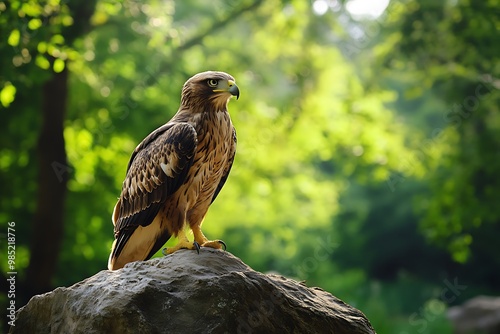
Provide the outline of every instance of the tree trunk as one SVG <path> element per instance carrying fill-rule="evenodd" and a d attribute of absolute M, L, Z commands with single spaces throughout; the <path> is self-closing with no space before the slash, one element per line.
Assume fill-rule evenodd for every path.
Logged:
<path fill-rule="evenodd" d="M 66 65 L 64 70 L 59 73 L 55 73 L 42 87 L 42 125 L 37 146 L 38 162 L 38 182 L 37 205 L 32 224 L 32 238 L 30 246 L 30 260 L 24 283 L 25 296 L 19 296 L 23 305 L 33 295 L 52 290 L 52 279 L 55 274 L 64 233 L 64 215 L 66 187 L 72 168 L 68 167 L 63 134 L 68 92 L 68 70 Z M 74 22 L 62 32 L 67 45 L 72 45 L 74 40 L 84 35 L 90 28 L 89 20 L 95 10 L 96 0 L 72 0 L 66 2 Z M 56 59 L 50 59 L 51 63 Z"/>
<path fill-rule="evenodd" d="M 63 216 L 67 182 L 70 169 L 67 164 L 63 131 L 68 89 L 67 91 L 68 72 L 66 67 L 62 72 L 56 73 L 43 85 L 42 112 L 42 126 L 37 146 L 38 160 L 38 183 L 37 206 L 32 226 L 31 255 L 30 262 L 27 270 L 26 285 L 29 295 L 37 294 L 50 291 L 52 287 L 51 280 L 55 271 L 59 252 L 63 237 Z"/>

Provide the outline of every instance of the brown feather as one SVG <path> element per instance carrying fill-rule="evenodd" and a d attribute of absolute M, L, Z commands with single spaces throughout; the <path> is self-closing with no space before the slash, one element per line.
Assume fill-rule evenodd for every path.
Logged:
<path fill-rule="evenodd" d="M 173 123 L 168 127 L 161 127 L 149 136 L 137 147 L 132 156 L 126 178 L 123 184 L 123 190 L 117 205 L 119 212 L 114 214 L 115 234 L 117 244 L 112 253 L 111 258 L 118 257 L 126 243 L 137 227 L 149 225 L 154 219 L 168 196 L 174 193 L 180 186 L 192 162 L 197 143 L 196 134 L 192 126 L 185 123 L 177 124 Z M 160 168 L 154 168 L 148 164 L 149 160 L 172 165 L 171 169 L 177 171 L 169 178 Z M 151 179 L 142 176 L 149 172 L 162 182 L 158 184 Z M 180 150 L 180 141 L 186 149 Z M 152 190 L 146 192 L 144 184 Z"/>

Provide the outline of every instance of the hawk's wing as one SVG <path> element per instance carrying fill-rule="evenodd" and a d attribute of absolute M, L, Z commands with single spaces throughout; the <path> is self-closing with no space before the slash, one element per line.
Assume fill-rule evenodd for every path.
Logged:
<path fill-rule="evenodd" d="M 116 244 L 112 251 L 111 258 L 115 258 L 119 256 L 125 245 L 138 226 L 147 226 L 152 222 L 168 197 L 174 193 L 185 181 L 188 171 L 192 164 L 197 144 L 197 137 L 195 129 L 187 123 L 167 123 L 150 134 L 139 144 L 132 154 L 127 170 L 120 197 L 114 211 L 113 218 Z"/>
<path fill-rule="evenodd" d="M 212 198 L 211 203 L 215 200 L 225 183 L 229 175 L 231 168 L 233 164 L 236 151 L 237 138 L 236 133 L 236 131 L 233 127 L 233 136 L 229 154 L 229 158 L 228 162 L 227 162 L 224 170 L 223 175 L 216 189 Z"/>

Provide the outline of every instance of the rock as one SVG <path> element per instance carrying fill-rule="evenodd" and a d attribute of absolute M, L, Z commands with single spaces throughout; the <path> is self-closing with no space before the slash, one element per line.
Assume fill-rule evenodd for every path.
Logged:
<path fill-rule="evenodd" d="M 307 287 L 293 280 L 280 276 L 256 272 L 230 253 L 203 247 L 199 255 L 193 251 L 182 250 L 166 257 L 127 264 L 124 268 L 113 272 L 105 270 L 72 286 L 58 288 L 48 293 L 33 297 L 28 304 L 18 311 L 15 326 L 10 329 L 11 333 L 214 333 L 376 333 L 363 313 L 321 289 Z"/>
<path fill-rule="evenodd" d="M 500 333 L 500 297 L 478 296 L 466 301 L 463 305 L 451 307 L 446 314 L 453 324 L 455 329 L 455 333 L 459 334 L 472 333 L 488 333 L 495 334 Z"/>

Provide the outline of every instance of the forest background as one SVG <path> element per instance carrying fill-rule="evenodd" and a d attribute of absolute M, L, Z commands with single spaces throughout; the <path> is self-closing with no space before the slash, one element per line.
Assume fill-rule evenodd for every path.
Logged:
<path fill-rule="evenodd" d="M 113 236 L 111 213 L 119 193 L 131 152 L 147 134 L 167 121 L 178 109 L 181 85 L 194 73 L 211 69 L 232 73 L 241 89 L 241 98 L 228 106 L 238 133 L 238 152 L 229 180 L 209 212 L 203 227 L 208 237 L 224 239 L 230 251 L 258 271 L 278 273 L 319 286 L 363 311 L 379 333 L 452 333 L 446 310 L 479 294 L 500 294 L 500 172 L 500 43 L 499 0 L 472 1 L 254 0 L 173 1 L 95 0 L 22 1 L 0 1 L 0 236 L 0 253 L 7 254 L 9 226 L 15 230 L 16 308 L 21 307 L 32 295 L 71 285 L 105 268 Z M 7 305 L 9 263 L 2 254 L 1 304 Z"/>

